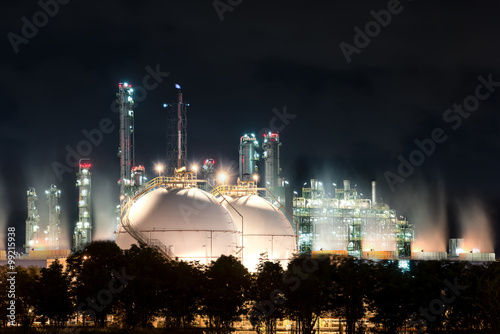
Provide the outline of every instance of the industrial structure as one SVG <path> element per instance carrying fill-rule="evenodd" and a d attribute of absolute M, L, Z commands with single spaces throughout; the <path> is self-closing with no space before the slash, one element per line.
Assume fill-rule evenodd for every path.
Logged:
<path fill-rule="evenodd" d="M 292 189 L 281 175 L 280 160 L 281 140 L 277 132 L 264 133 L 262 145 L 263 175 L 262 187 L 258 187 L 259 142 L 254 134 L 246 134 L 240 137 L 239 148 L 239 177 L 236 185 L 229 183 L 225 174 L 219 173 L 220 179 L 216 179 L 215 159 L 205 159 L 202 169 L 204 180 L 197 179 L 196 170 L 189 172 L 187 164 L 187 132 L 186 106 L 183 102 L 180 86 L 176 85 L 179 97 L 175 109 L 168 113 L 168 144 L 166 177 L 161 175 L 147 183 L 135 181 L 136 187 L 131 189 L 121 208 L 121 223 L 116 240 L 120 247 L 127 248 L 134 243 L 145 243 L 157 248 L 167 257 L 208 263 L 223 254 L 231 254 L 241 258 L 242 262 L 250 269 L 254 268 L 261 254 L 265 253 L 270 259 L 285 261 L 295 252 L 318 254 L 324 253 L 355 256 L 366 259 L 447 259 L 446 253 L 426 252 L 411 252 L 414 239 L 414 226 L 383 202 L 377 201 L 376 182 L 372 181 L 372 199 L 362 197 L 346 178 L 343 183 L 343 188 L 335 188 L 334 196 L 329 196 L 320 181 L 312 179 L 310 187 L 303 187 L 301 197 L 294 196 Z"/>
<path fill-rule="evenodd" d="M 450 239 L 449 254 L 440 249 L 412 249 L 415 237 L 414 226 L 383 202 L 377 200 L 376 182 L 372 181 L 372 198 L 365 198 L 346 178 L 342 187 L 335 187 L 332 197 L 319 180 L 311 179 L 309 187 L 303 187 L 300 198 L 285 179 L 280 166 L 281 142 L 279 132 L 266 132 L 259 139 L 252 133 L 240 136 L 238 151 L 239 173 L 236 183 L 232 183 L 213 158 L 207 158 L 202 165 L 203 179 L 198 179 L 198 168 L 194 163 L 189 166 L 187 158 L 187 107 L 180 86 L 176 84 L 177 100 L 167 111 L 167 163 L 164 175 L 160 169 L 158 176 L 148 182 L 144 166 L 135 164 L 134 115 L 134 90 L 129 83 L 120 83 L 116 101 L 119 108 L 120 125 L 119 130 L 120 141 L 118 155 L 120 159 L 120 204 L 116 206 L 116 243 L 124 250 L 135 244 L 145 244 L 157 249 L 167 258 L 199 262 L 207 264 L 224 254 L 238 257 L 248 269 L 254 270 L 260 258 L 264 257 L 285 265 L 294 253 L 342 255 L 375 260 L 381 259 L 400 260 L 400 264 L 408 264 L 409 260 L 430 260 L 495 261 L 495 254 L 487 247 L 483 247 L 484 240 Z M 25 258 L 37 261 L 67 257 L 71 251 L 60 249 L 61 234 L 60 203 L 61 192 L 54 184 L 46 192 L 48 207 L 48 224 L 41 224 L 36 204 L 38 195 L 33 187 L 27 190 L 27 205 Z M 73 251 L 80 251 L 92 241 L 91 166 L 90 159 L 81 159 L 77 179 L 79 216 L 73 232 Z M 38 233 L 41 227 L 45 227 L 44 234 Z"/>
<path fill-rule="evenodd" d="M 145 167 L 141 165 L 136 166 L 132 167 L 131 172 L 131 186 L 135 188 L 142 186 L 146 182 Z"/>
<path fill-rule="evenodd" d="M 25 247 L 25 253 L 28 254 L 35 249 L 35 246 L 37 246 L 38 240 L 39 223 L 40 219 L 36 205 L 38 199 L 35 188 L 30 187 L 27 192 L 27 205 L 28 213 L 26 221 L 25 242 L 24 249 Z"/>
<path fill-rule="evenodd" d="M 226 185 L 224 174 L 220 176 L 222 181 L 215 189 L 215 159 L 208 158 L 202 167 L 205 180 L 198 180 L 196 171 L 187 170 L 187 125 L 186 108 L 179 85 L 175 85 L 178 91 L 178 103 L 167 113 L 167 163 L 166 176 L 161 175 L 145 184 L 141 181 L 127 182 L 128 188 L 123 186 L 123 181 L 132 179 L 123 174 L 127 164 L 122 162 L 129 146 L 125 127 L 120 133 L 122 184 L 120 220 L 116 241 L 121 248 L 127 249 L 133 244 L 145 244 L 155 248 L 167 257 L 190 261 L 199 261 L 207 264 L 224 254 L 239 257 L 248 268 L 254 270 L 261 254 L 266 254 L 270 260 L 287 261 L 296 250 L 296 234 L 289 221 L 280 210 L 284 209 L 276 197 L 265 188 L 257 188 L 254 177 L 257 170 L 258 152 L 258 142 L 254 135 L 240 137 L 240 177 L 237 186 Z M 265 147 L 269 161 L 266 165 L 273 184 L 278 186 L 279 162 L 279 138 L 277 133 L 268 133 L 266 139 L 270 142 Z M 276 206 L 269 201 L 259 196 L 259 192 L 271 199 Z M 133 103 L 132 99 L 123 97 L 121 101 L 129 101 Z M 121 119 L 128 114 L 122 111 Z M 126 112 L 131 107 L 123 107 Z"/>
<path fill-rule="evenodd" d="M 215 185 L 215 166 L 216 162 L 213 158 L 209 158 L 204 161 L 204 163 L 202 167 L 204 178 L 207 182 L 207 190 L 211 190 L 210 186 Z"/>
<path fill-rule="evenodd" d="M 73 247 L 75 251 L 82 251 L 92 240 L 92 231 L 93 225 L 92 225 L 91 202 L 91 171 L 90 173 L 91 164 L 89 159 L 82 159 L 79 163 L 79 171 L 77 174 L 77 179 L 76 186 L 79 192 L 78 209 L 79 207 L 79 218 L 74 229 L 73 238 Z"/>
<path fill-rule="evenodd" d="M 264 180 L 265 187 L 272 190 L 276 187 L 282 186 L 280 181 L 280 175 L 281 171 L 280 164 L 280 150 L 281 144 L 279 140 L 279 134 L 275 132 L 264 133 L 264 140 L 262 145 L 263 151 L 263 157 L 265 166 L 264 171 L 265 175 Z"/>
<path fill-rule="evenodd" d="M 310 187 L 302 189 L 302 197 L 295 197 L 293 201 L 293 214 L 299 225 L 299 250 L 304 253 L 325 252 L 348 255 L 357 257 L 394 259 L 411 256 L 411 244 L 414 239 L 414 232 L 413 225 L 401 217 L 386 204 L 376 202 L 376 183 L 372 181 L 372 199 L 362 198 L 355 188 L 351 188 L 349 180 L 344 180 L 344 188 L 335 188 L 335 197 L 328 197 L 321 182 L 312 178 Z"/>
<path fill-rule="evenodd" d="M 175 86 L 178 91 L 178 100 L 167 112 L 167 164 L 166 169 L 167 175 L 174 175 L 175 171 L 187 165 L 187 107 L 189 104 L 184 103 L 180 84 L 176 84 Z M 166 107 L 171 105 L 165 104 Z"/>
<path fill-rule="evenodd" d="M 255 180 L 256 174 L 258 172 L 258 168 L 257 163 L 259 159 L 259 154 L 257 151 L 259 144 L 254 134 L 248 135 L 246 134 L 240 138 L 239 155 L 239 179 L 242 181 L 250 181 Z"/>
<path fill-rule="evenodd" d="M 51 185 L 49 189 L 45 191 L 49 210 L 48 219 L 48 225 L 45 231 L 45 239 L 48 250 L 59 250 L 59 245 L 61 233 L 60 212 L 60 202 L 61 191 L 55 185 Z"/>
<path fill-rule="evenodd" d="M 134 102 L 133 95 L 134 91 L 131 84 L 125 83 L 120 83 L 116 101 L 119 107 L 120 121 L 119 136 L 120 134 L 120 143 L 118 155 L 120 158 L 120 177 L 119 181 L 120 189 L 120 198 L 122 202 L 129 192 L 131 185 L 131 171 L 134 164 L 135 157 L 134 148 L 135 141 L 134 136 Z"/>
<path fill-rule="evenodd" d="M 132 244 L 143 243 L 155 248 L 168 257 L 188 261 L 198 261 L 207 264 L 223 255 L 232 255 L 239 258 L 246 267 L 253 271 L 262 254 L 267 254 L 268 259 L 285 263 L 296 250 L 296 239 L 294 231 L 288 220 L 277 207 L 258 195 L 258 191 L 267 191 L 256 187 L 254 181 L 240 181 L 237 186 L 221 185 L 208 192 L 201 189 L 207 180 L 197 180 L 194 172 L 177 172 L 171 177 L 157 177 L 138 189 L 123 208 L 121 216 L 121 224 L 116 241 L 121 248 L 128 249 Z"/>

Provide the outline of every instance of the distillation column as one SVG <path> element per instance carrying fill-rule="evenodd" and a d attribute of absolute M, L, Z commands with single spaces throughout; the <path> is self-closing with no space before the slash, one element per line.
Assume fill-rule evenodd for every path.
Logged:
<path fill-rule="evenodd" d="M 120 180 L 118 181 L 120 186 L 120 201 L 122 202 L 128 194 L 128 191 L 131 184 L 131 169 L 134 165 L 134 114 L 133 109 L 134 105 L 133 94 L 133 90 L 132 86 L 126 83 L 119 83 L 119 91 L 117 94 L 117 101 L 120 113 L 120 127 L 119 131 L 120 135 L 120 145 L 118 155 L 120 158 Z"/>
<path fill-rule="evenodd" d="M 79 171 L 77 174 L 77 179 L 76 186 L 79 192 L 79 200 L 78 204 L 79 212 L 79 219 L 75 226 L 73 238 L 73 246 L 75 251 L 82 251 L 92 240 L 92 232 L 91 209 L 91 175 L 90 171 L 91 165 L 90 160 L 86 159 L 79 162 Z"/>
<path fill-rule="evenodd" d="M 45 232 L 47 245 L 49 250 L 55 250 L 59 249 L 59 244 L 61 231 L 60 216 L 60 207 L 59 203 L 61 192 L 55 185 L 51 185 L 51 186 L 46 192 L 47 201 L 49 209 L 49 215 L 48 217 L 49 221 L 47 229 Z"/>
<path fill-rule="evenodd" d="M 254 174 L 258 171 L 257 162 L 259 159 L 259 155 L 256 150 L 258 147 L 258 142 L 254 134 L 248 135 L 246 134 L 240 138 L 239 155 L 239 179 L 242 181 L 252 181 Z"/>
<path fill-rule="evenodd" d="M 27 201 L 28 215 L 26 221 L 25 248 L 25 253 L 29 255 L 29 252 L 33 250 L 38 242 L 39 218 L 38 212 L 36 206 L 36 201 L 38 200 L 36 192 L 34 188 L 29 188 L 27 192 Z"/>
<path fill-rule="evenodd" d="M 281 171 L 279 164 L 279 152 L 281 144 L 279 141 L 279 134 L 270 132 L 268 134 L 264 134 L 264 141 L 262 145 L 263 151 L 263 157 L 265 161 L 265 182 L 264 184 L 266 188 L 272 188 L 280 186 L 279 181 L 279 175 Z"/>

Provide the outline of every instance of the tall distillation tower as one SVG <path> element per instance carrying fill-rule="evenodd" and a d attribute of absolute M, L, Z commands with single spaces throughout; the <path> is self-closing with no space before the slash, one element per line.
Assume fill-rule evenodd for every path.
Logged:
<path fill-rule="evenodd" d="M 36 201 L 38 200 L 36 192 L 34 188 L 29 188 L 27 192 L 27 201 L 28 215 L 26 221 L 25 248 L 25 253 L 28 254 L 32 250 L 34 250 L 34 248 L 38 242 L 39 218 L 38 212 L 36 206 Z"/>
<path fill-rule="evenodd" d="M 280 148 L 281 144 L 279 140 L 279 134 L 274 132 L 270 132 L 264 135 L 264 141 L 262 145 L 263 151 L 263 158 L 265 162 L 265 171 L 264 184 L 266 188 L 270 189 L 281 186 L 279 178 L 280 171 L 281 172 L 279 163 L 280 155 Z"/>
<path fill-rule="evenodd" d="M 53 250 L 59 249 L 59 244 L 61 232 L 60 213 L 60 206 L 59 202 L 61 194 L 61 191 L 55 185 L 51 185 L 49 189 L 45 191 L 48 205 L 49 209 L 49 214 L 48 218 L 49 220 L 47 230 L 45 231 L 46 237 L 46 241 L 48 249 Z"/>
<path fill-rule="evenodd" d="M 175 170 L 187 165 L 187 107 L 189 104 L 184 103 L 180 85 L 176 84 L 175 86 L 178 90 L 178 101 L 174 106 L 176 107 L 170 109 L 167 114 L 167 176 L 174 176 Z"/>
<path fill-rule="evenodd" d="M 118 155 L 120 158 L 120 178 L 119 182 L 120 188 L 120 202 L 123 203 L 128 193 L 128 189 L 131 185 L 131 169 L 134 165 L 135 154 L 134 153 L 134 114 L 133 109 L 134 105 L 133 94 L 133 87 L 127 83 L 119 83 L 119 91 L 117 94 L 117 101 L 120 113 L 120 127 L 119 131 L 120 135 L 120 145 Z"/>
<path fill-rule="evenodd" d="M 248 135 L 246 134 L 240 138 L 239 155 L 239 177 L 241 181 L 252 181 L 254 174 L 258 171 L 257 166 L 257 162 L 259 159 L 259 155 L 256 150 L 258 147 L 258 142 L 254 134 Z"/>
<path fill-rule="evenodd" d="M 92 240 L 92 231 L 91 208 L 91 171 L 90 173 L 91 164 L 89 159 L 82 159 L 79 163 L 79 171 L 77 174 L 77 179 L 76 186 L 79 191 L 79 200 L 78 204 L 79 212 L 79 219 L 75 227 L 73 237 L 73 246 L 75 251 L 82 251 Z"/>

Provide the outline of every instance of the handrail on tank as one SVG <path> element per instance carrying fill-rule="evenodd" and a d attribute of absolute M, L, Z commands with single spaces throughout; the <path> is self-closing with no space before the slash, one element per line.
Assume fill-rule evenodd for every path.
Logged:
<path fill-rule="evenodd" d="M 121 213 L 121 226 L 135 239 L 140 243 L 142 243 L 154 248 L 158 249 L 163 255 L 170 259 L 175 258 L 174 254 L 158 239 L 151 239 L 139 231 L 136 230 L 130 223 L 128 215 L 129 215 L 129 210 L 135 201 L 145 193 L 156 187 L 161 184 L 157 180 L 153 179 L 145 185 L 146 187 L 141 191 L 137 193 L 131 198 L 122 206 Z"/>
<path fill-rule="evenodd" d="M 280 206 L 279 205 L 278 210 L 281 210 L 281 208 L 291 217 L 296 224 L 296 231 L 295 235 L 296 239 L 296 246 L 297 252 L 299 249 L 299 223 L 297 219 L 291 214 L 276 197 L 266 188 L 256 188 L 259 190 L 263 190 L 269 194 Z"/>
<path fill-rule="evenodd" d="M 122 206 L 120 215 L 123 228 L 135 239 L 139 242 L 143 243 L 158 249 L 163 254 L 170 259 L 175 257 L 173 253 L 158 239 L 151 239 L 135 229 L 130 223 L 128 217 L 129 210 L 134 203 L 143 195 L 155 189 L 168 186 L 179 188 L 189 188 L 196 187 L 198 183 L 207 182 L 203 180 L 197 180 L 192 172 L 187 172 L 183 173 L 176 173 L 176 176 L 170 177 L 159 176 L 149 181 L 134 192 Z M 182 174 L 181 178 L 179 174 Z"/>
<path fill-rule="evenodd" d="M 238 181 L 238 185 L 235 186 L 227 185 L 218 186 L 211 191 L 211 194 L 215 196 L 220 195 L 232 207 L 237 213 L 241 215 L 227 200 L 224 196 L 225 195 L 243 196 L 248 195 L 257 195 L 259 191 L 264 191 L 268 193 L 279 205 L 278 210 L 281 210 L 281 207 L 292 219 L 296 225 L 296 231 L 295 235 L 296 241 L 296 248 L 298 251 L 299 241 L 299 225 L 298 221 L 267 188 L 258 188 L 254 181 Z"/>

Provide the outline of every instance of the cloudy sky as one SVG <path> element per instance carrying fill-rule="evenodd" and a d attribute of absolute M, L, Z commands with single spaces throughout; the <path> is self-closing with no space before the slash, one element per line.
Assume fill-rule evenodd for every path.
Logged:
<path fill-rule="evenodd" d="M 26 214 L 25 189 L 34 185 L 40 194 L 53 183 L 63 189 L 63 217 L 68 228 L 77 218 L 75 180 L 74 172 L 67 172 L 58 177 L 52 168 L 55 162 L 65 165 L 68 148 L 76 150 L 85 137 L 82 131 L 96 130 L 103 119 L 110 119 L 114 127 L 89 154 L 94 164 L 94 193 L 99 202 L 95 211 L 101 221 L 110 219 L 117 194 L 116 182 L 119 177 L 117 115 L 110 108 L 120 80 L 141 86 L 149 68 L 169 73 L 156 88 L 149 90 L 136 109 L 136 159 L 150 171 L 155 163 L 166 161 L 166 116 L 162 104 L 176 100 L 175 82 L 181 84 L 185 99 L 191 104 L 188 113 L 188 157 L 194 164 L 212 156 L 223 165 L 236 161 L 239 136 L 247 132 L 257 132 L 271 126 L 276 108 L 282 115 L 285 105 L 289 118 L 281 131 L 283 175 L 298 189 L 311 177 L 319 178 L 329 185 L 349 176 L 362 192 L 369 194 L 370 179 L 378 180 L 380 197 L 411 219 L 423 211 L 434 211 L 436 197 L 445 198 L 444 204 L 453 236 L 460 232 L 454 226 L 461 204 L 469 200 L 482 203 L 493 225 L 499 226 L 499 208 L 500 91 L 499 48 L 498 43 L 500 3 L 485 0 L 478 4 L 465 1 L 344 1 L 330 2 L 222 0 L 218 1 L 129 1 L 84 2 L 76 0 L 47 1 L 52 18 L 40 12 L 45 1 L 22 1 L 5 3 L 0 14 L 1 52 L 0 190 L 1 202 L 0 224 L 22 227 Z M 441 129 L 442 143 L 437 143 L 429 156 L 413 152 L 419 148 L 415 142 L 431 138 L 434 129 Z M 402 176 L 398 169 L 401 159 L 409 161 L 411 156 L 417 164 L 410 176 Z M 467 100 L 475 111 L 460 114 L 447 110 Z M 484 99 L 474 98 L 481 77 L 491 83 L 479 89 Z M 371 22 L 375 16 L 384 21 L 385 28 Z M 105 235 L 113 228 L 108 226 L 97 231 Z M 40 196 L 39 209 L 45 210 L 45 199 Z M 341 46 L 354 51 L 346 58 Z M 38 24 L 34 31 L 29 26 L 34 22 Z"/>

